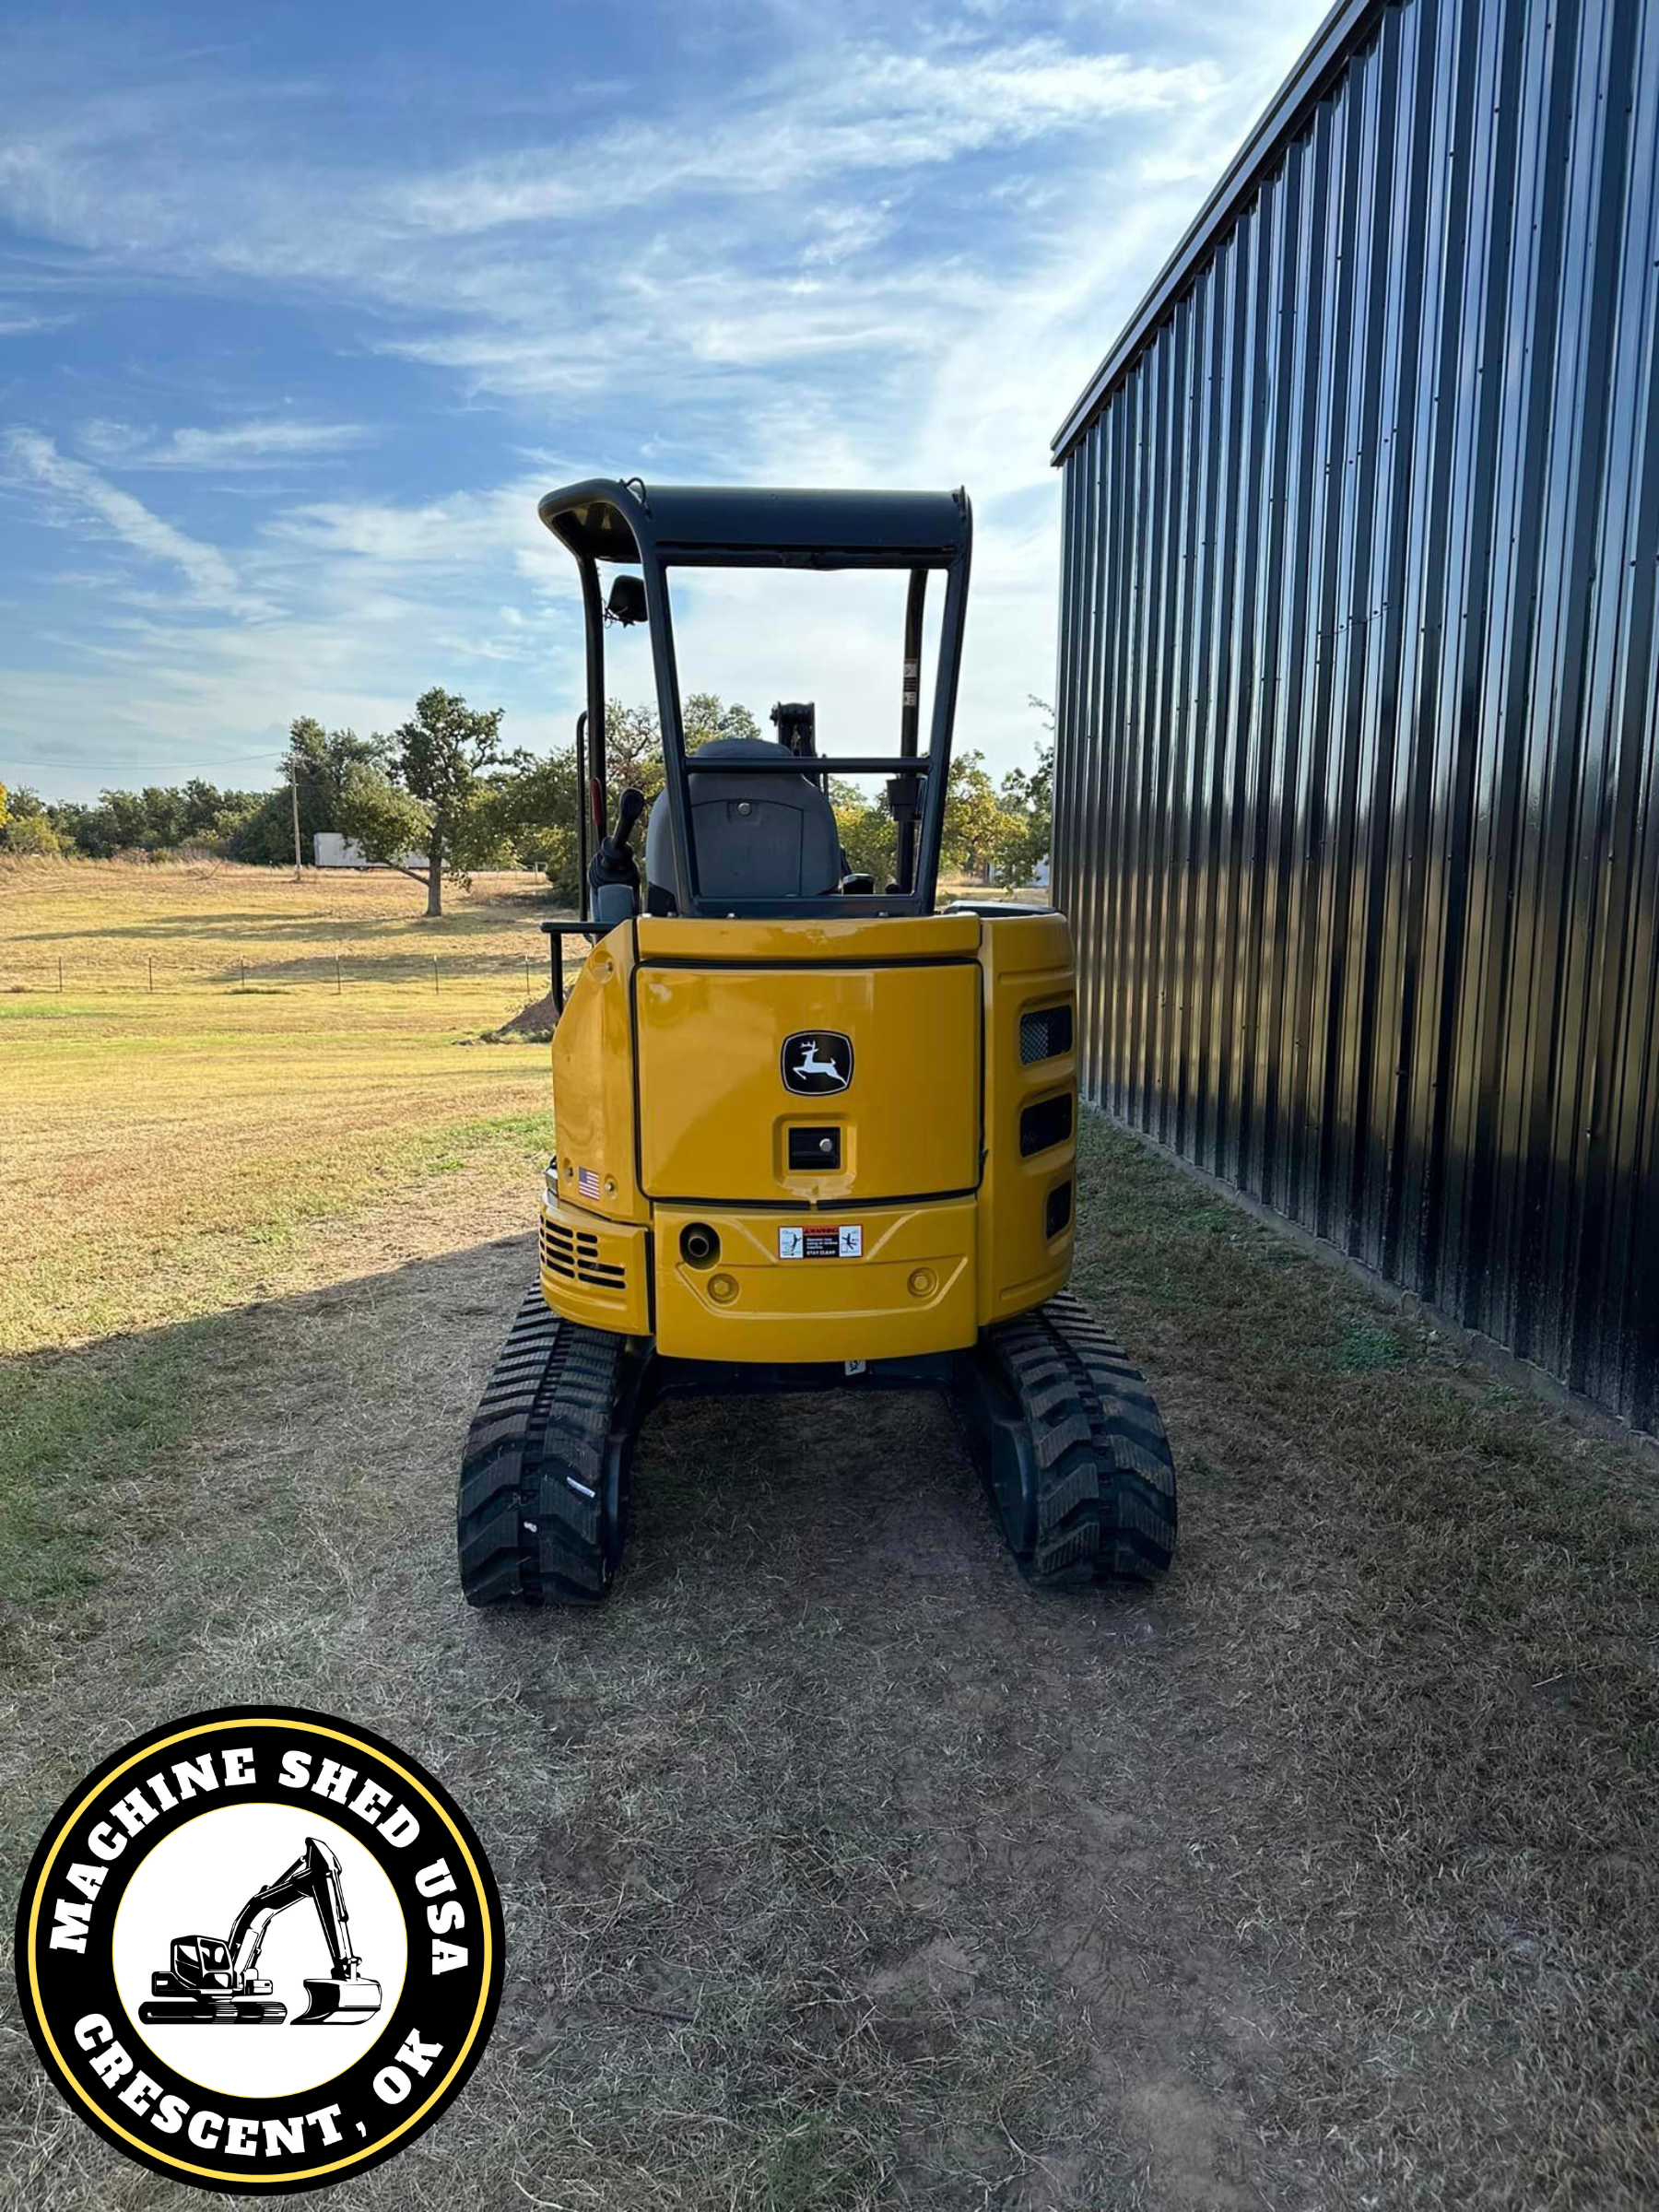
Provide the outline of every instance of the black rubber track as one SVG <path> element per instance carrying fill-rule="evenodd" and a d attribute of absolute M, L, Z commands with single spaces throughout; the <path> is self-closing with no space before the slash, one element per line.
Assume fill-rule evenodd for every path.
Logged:
<path fill-rule="evenodd" d="M 1144 1378 L 1079 1299 L 1069 1291 L 985 1333 L 980 1350 L 981 1373 L 989 1385 L 980 1395 L 973 1427 L 1005 1533 L 1028 1579 L 1046 1586 L 1065 1586 L 1115 1577 L 1148 1577 L 1169 1567 L 1176 1542 L 1177 1511 L 1174 1465 L 1161 1419 Z"/>
<path fill-rule="evenodd" d="M 626 1539 L 634 1406 L 626 1338 L 565 1322 L 548 1310 L 538 1286 L 526 1294 L 469 1428 L 458 1484 L 457 1527 L 461 1580 L 467 1601 L 480 1606 L 519 1600 L 531 1604 L 597 1605 L 607 1596 Z"/>

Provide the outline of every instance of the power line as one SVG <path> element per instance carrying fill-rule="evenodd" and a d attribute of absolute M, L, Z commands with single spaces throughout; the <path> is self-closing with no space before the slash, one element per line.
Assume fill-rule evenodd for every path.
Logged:
<path fill-rule="evenodd" d="M 142 763 L 80 764 L 50 758 L 2 752 L 0 762 L 53 769 L 64 774 L 87 775 L 141 770 Z M 274 771 L 279 767 L 281 747 L 255 755 L 233 757 L 208 761 L 190 761 L 182 765 L 194 772 L 208 769 L 217 770 L 265 761 L 270 762 Z"/>

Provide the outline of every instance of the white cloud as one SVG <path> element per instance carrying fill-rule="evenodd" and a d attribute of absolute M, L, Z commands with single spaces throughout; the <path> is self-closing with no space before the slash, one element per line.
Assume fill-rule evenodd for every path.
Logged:
<path fill-rule="evenodd" d="M 29 430 L 14 429 L 6 440 L 6 449 L 16 470 L 53 496 L 64 510 L 77 519 L 96 518 L 130 547 L 152 559 L 171 564 L 182 572 L 200 604 L 243 615 L 258 610 L 239 590 L 231 565 L 218 549 L 187 535 L 85 465 L 62 455 L 50 439 Z"/>
<path fill-rule="evenodd" d="M 967 484 L 977 503 L 975 573 L 959 736 L 1005 765 L 1030 745 L 1026 693 L 1053 688 L 1058 501 L 1046 441 L 1316 18 L 1319 0 L 1279 0 L 1245 14 L 1214 4 L 1060 8 L 1063 31 L 1032 37 L 1012 4 L 861 32 L 846 10 L 774 0 L 764 63 L 680 86 L 672 72 L 558 111 L 630 119 L 561 132 L 529 91 L 488 132 L 446 91 L 442 134 L 412 127 L 399 144 L 525 141 L 445 165 L 380 152 L 373 134 L 312 129 L 298 89 L 274 134 L 252 107 L 167 91 L 22 104 L 30 123 L 0 149 L 0 213 L 48 241 L 93 294 L 148 286 L 155 300 L 256 298 L 264 313 L 300 312 L 364 373 L 475 407 L 462 461 L 441 436 L 399 444 L 399 418 L 294 382 L 301 420 L 275 394 L 196 396 L 227 419 L 200 429 L 84 425 L 78 463 L 43 437 L 18 473 L 59 516 L 88 516 L 185 579 L 194 605 L 261 614 L 217 633 L 154 592 L 122 599 L 138 626 L 115 633 L 95 594 L 75 622 L 159 734 L 209 723 L 240 742 L 300 711 L 385 727 L 430 680 L 507 704 L 515 739 L 569 734 L 581 655 L 572 566 L 535 520 L 536 492 L 569 477 L 640 469 L 665 479 Z M 682 641 L 702 672 L 761 712 L 778 692 L 840 674 L 848 633 L 805 614 L 788 634 L 709 603 Z M 242 500 L 235 561 L 138 504 L 108 479 L 132 468 L 175 472 L 190 524 L 213 535 L 232 491 Z M 82 672 L 69 666 L 27 689 L 41 717 L 84 727 Z M 876 666 L 848 712 L 877 726 L 891 707 L 887 630 L 866 629 Z M 271 471 L 305 463 L 317 495 L 298 505 Z M 148 422 L 158 401 L 102 403 Z M 699 22 L 718 50 L 723 10 Z M 553 449 L 531 477 L 522 448 Z M 501 423 L 492 461 L 485 409 Z"/>
<path fill-rule="evenodd" d="M 79 435 L 82 447 L 106 466 L 126 469 L 187 468 L 223 471 L 265 468 L 301 460 L 324 458 L 362 445 L 370 435 L 365 426 L 276 418 L 250 420 L 215 428 L 181 427 L 166 434 L 101 418 L 86 423 Z"/>
<path fill-rule="evenodd" d="M 495 157 L 427 177 L 401 181 L 381 198 L 393 224 L 450 235 L 528 224 L 564 224 L 592 217 L 598 197 L 590 180 L 604 178 L 603 205 L 615 209 L 690 194 L 771 198 L 830 177 L 925 169 L 996 145 L 1016 144 L 1130 113 L 1205 102 L 1217 94 L 1217 72 L 1206 62 L 1153 66 L 1117 53 L 1082 54 L 1044 39 L 984 51 L 947 50 L 937 56 L 867 45 L 812 54 L 806 65 L 745 89 L 724 118 L 683 112 L 659 123 L 629 121 L 584 145 Z"/>
<path fill-rule="evenodd" d="M 309 567 L 321 558 L 335 564 L 330 573 L 362 576 L 370 567 L 390 572 L 450 569 L 476 572 L 491 561 L 511 561 L 516 553 L 528 549 L 539 554 L 552 546 L 535 512 L 536 497 L 547 486 L 530 478 L 486 491 L 462 493 L 420 504 L 367 500 L 314 502 L 293 508 L 270 523 L 265 537 L 276 546 L 300 547 Z"/>
<path fill-rule="evenodd" d="M 832 267 L 879 244 L 893 228 L 890 201 L 883 200 L 877 203 L 823 206 L 817 211 L 800 259 L 804 267 Z"/>

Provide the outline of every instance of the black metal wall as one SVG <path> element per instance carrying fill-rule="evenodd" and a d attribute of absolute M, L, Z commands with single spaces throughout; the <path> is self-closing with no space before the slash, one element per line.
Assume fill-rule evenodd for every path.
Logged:
<path fill-rule="evenodd" d="M 1338 9 L 1058 438 L 1065 510 L 1054 880 L 1080 944 L 1086 1090 L 1113 1112 L 1644 1426 L 1659 1417 L 1659 5 L 1643 0 L 1397 0 Z"/>

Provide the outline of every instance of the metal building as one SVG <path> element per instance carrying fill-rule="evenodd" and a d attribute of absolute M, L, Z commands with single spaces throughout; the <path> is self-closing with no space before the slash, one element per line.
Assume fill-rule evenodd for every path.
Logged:
<path fill-rule="evenodd" d="M 1055 438 L 1065 484 L 1054 874 L 1080 945 L 1086 1091 L 1121 1118 L 1644 1427 L 1659 1420 L 1659 4 L 1640 0 L 1348 0 L 1333 12 Z"/>

